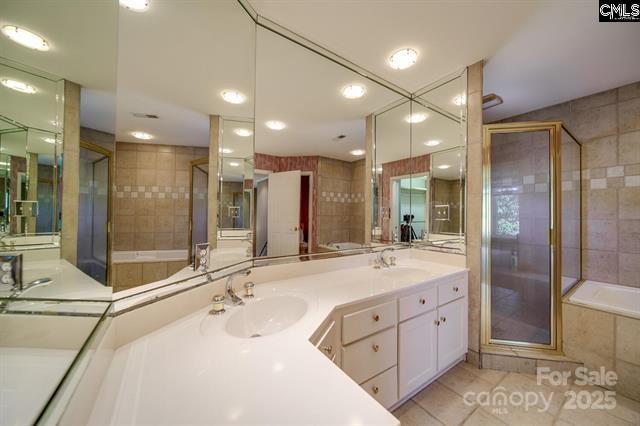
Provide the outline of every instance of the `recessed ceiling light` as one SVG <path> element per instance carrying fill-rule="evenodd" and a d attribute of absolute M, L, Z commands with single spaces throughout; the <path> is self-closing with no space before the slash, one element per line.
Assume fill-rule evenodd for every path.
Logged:
<path fill-rule="evenodd" d="M 238 167 L 240 164 L 237 162 L 229 162 L 228 165 L 234 167 Z"/>
<path fill-rule="evenodd" d="M 465 94 L 462 94 L 455 96 L 452 101 L 456 106 L 461 106 L 466 104 L 466 96 Z"/>
<path fill-rule="evenodd" d="M 6 87 L 19 92 L 29 94 L 33 94 L 37 92 L 36 88 L 24 82 L 11 79 L 7 78 L 0 79 L 0 83 Z"/>
<path fill-rule="evenodd" d="M 224 154 L 230 154 L 234 151 L 232 149 L 226 148 L 220 148 L 219 151 L 220 152 Z"/>
<path fill-rule="evenodd" d="M 245 128 L 236 128 L 235 130 L 234 128 L 234 133 L 239 136 L 244 137 L 248 137 L 252 135 L 254 133 L 250 130 Z"/>
<path fill-rule="evenodd" d="M 359 84 L 354 84 L 346 86 L 342 89 L 342 93 L 345 98 L 350 99 L 356 99 L 361 97 L 365 94 L 366 90 L 364 86 Z"/>
<path fill-rule="evenodd" d="M 237 91 L 231 90 L 226 90 L 221 93 L 222 98 L 227 102 L 234 104 L 239 104 L 243 103 L 246 99 L 245 95 Z"/>
<path fill-rule="evenodd" d="M 439 145 L 442 142 L 439 140 L 430 140 L 425 142 L 424 141 L 424 145 L 431 147 Z"/>
<path fill-rule="evenodd" d="M 410 67 L 416 63 L 418 54 L 416 50 L 409 48 L 404 48 L 395 52 L 390 56 L 389 61 L 390 66 L 394 69 L 398 70 L 402 70 Z"/>
<path fill-rule="evenodd" d="M 137 12 L 144 12 L 149 8 L 150 0 L 119 0 L 119 4 L 123 7 L 130 10 Z"/>
<path fill-rule="evenodd" d="M 135 132 L 131 132 L 131 135 L 136 138 L 138 139 L 145 140 L 149 140 L 153 138 L 154 137 L 150 134 L 145 132 L 139 131 L 133 131 Z"/>
<path fill-rule="evenodd" d="M 424 121 L 428 118 L 428 114 L 424 113 L 415 113 L 405 117 L 406 122 L 414 124 L 419 123 Z"/>
<path fill-rule="evenodd" d="M 451 167 L 451 165 L 445 164 L 441 164 L 443 165 L 439 165 L 438 168 L 441 169 L 447 169 Z"/>
<path fill-rule="evenodd" d="M 360 149 L 350 150 L 350 154 L 354 156 L 361 156 L 365 154 L 366 153 L 365 150 Z"/>
<path fill-rule="evenodd" d="M 265 123 L 267 127 L 273 130 L 281 130 L 285 128 L 286 126 L 286 124 L 284 122 L 275 120 L 270 120 Z"/>
<path fill-rule="evenodd" d="M 50 48 L 48 42 L 41 36 L 28 30 L 12 25 L 6 25 L 2 27 L 2 33 L 11 40 L 23 46 L 34 50 L 43 51 L 48 51 Z"/>
<path fill-rule="evenodd" d="M 56 143 L 56 139 L 55 138 L 47 137 L 43 137 L 42 140 L 47 143 L 54 144 Z"/>

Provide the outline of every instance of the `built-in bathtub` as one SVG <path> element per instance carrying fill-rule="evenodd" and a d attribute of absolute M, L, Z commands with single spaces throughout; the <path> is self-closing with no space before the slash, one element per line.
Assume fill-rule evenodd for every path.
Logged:
<path fill-rule="evenodd" d="M 584 281 L 569 297 L 569 302 L 617 314 L 640 318 L 640 288 L 629 287 L 625 286 L 594 281 Z"/>
<path fill-rule="evenodd" d="M 155 250 L 133 251 L 114 251 L 111 255 L 113 276 L 112 285 L 116 292 L 136 287 L 141 285 L 163 280 L 175 274 L 188 265 L 188 252 L 185 248 L 184 250 Z"/>
<path fill-rule="evenodd" d="M 617 373 L 617 383 L 613 386 L 608 386 L 621 395 L 640 401 L 640 359 L 637 355 L 640 351 L 640 344 L 637 337 L 640 326 L 640 288 L 631 287 L 594 281 L 585 281 L 572 289 L 563 299 L 562 319 L 563 323 L 563 351 L 566 356 L 582 363 L 591 371 L 596 371 L 602 368 Z"/>

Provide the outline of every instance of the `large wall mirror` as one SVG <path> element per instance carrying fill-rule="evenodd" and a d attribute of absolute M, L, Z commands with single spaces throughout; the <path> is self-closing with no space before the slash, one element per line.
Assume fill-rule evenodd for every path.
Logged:
<path fill-rule="evenodd" d="M 440 246 L 462 251 L 464 247 L 464 221 L 466 137 L 466 72 L 462 72 L 438 82 L 418 92 L 411 101 L 400 102 L 376 113 L 375 118 L 375 162 L 373 180 L 373 205 L 372 240 L 381 243 L 410 243 L 428 246 Z"/>
<path fill-rule="evenodd" d="M 258 28 L 256 59 L 256 102 L 254 176 L 254 186 L 256 205 L 255 249 L 258 256 L 279 256 L 332 251 L 360 247 L 369 242 L 368 231 L 365 226 L 368 214 L 366 204 L 369 188 L 367 184 L 367 154 L 370 150 L 372 136 L 373 114 L 382 108 L 397 101 L 402 95 L 266 28 Z"/>
<path fill-rule="evenodd" d="M 0 233 L 4 234 L 3 245 L 26 247 L 57 242 L 57 233 L 61 227 L 58 218 L 59 169 L 63 143 L 60 123 L 63 82 L 60 78 L 5 59 L 0 59 L 0 145 L 0 187 L 4 193 L 0 205 Z"/>

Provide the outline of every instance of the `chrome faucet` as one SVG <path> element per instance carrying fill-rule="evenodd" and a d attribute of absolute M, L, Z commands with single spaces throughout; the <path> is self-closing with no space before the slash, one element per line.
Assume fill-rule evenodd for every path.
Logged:
<path fill-rule="evenodd" d="M 240 275 L 247 276 L 251 273 L 251 269 L 243 269 L 245 270 L 238 271 L 231 274 L 227 279 L 225 289 L 226 296 L 226 300 L 229 305 L 243 305 L 244 303 L 240 297 L 236 295 L 235 291 L 233 289 L 233 279 L 236 275 Z"/>
<path fill-rule="evenodd" d="M 378 267 L 390 268 L 391 266 L 395 266 L 395 257 L 390 257 L 390 261 L 388 263 L 386 260 L 384 254 L 388 251 L 392 251 L 396 250 L 392 247 L 386 247 L 378 253 L 378 257 L 377 258 L 375 267 L 380 268 Z"/>

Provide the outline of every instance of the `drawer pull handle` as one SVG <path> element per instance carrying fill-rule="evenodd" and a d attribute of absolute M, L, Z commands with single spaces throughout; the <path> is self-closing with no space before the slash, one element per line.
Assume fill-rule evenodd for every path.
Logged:
<path fill-rule="evenodd" d="M 378 352 L 379 350 L 379 345 L 375 344 L 373 344 L 372 348 L 374 352 Z"/>
<path fill-rule="evenodd" d="M 442 323 L 446 322 L 446 317 L 442 317 L 440 318 L 441 322 L 444 322 Z"/>
<path fill-rule="evenodd" d="M 374 314 L 373 316 L 373 320 L 377 322 L 380 320 L 380 316 L 378 314 Z"/>
<path fill-rule="evenodd" d="M 419 303 L 420 301 L 420 304 L 424 305 L 426 303 L 426 299 L 424 298 L 420 298 Z"/>
<path fill-rule="evenodd" d="M 459 290 L 460 289 L 456 286 L 453 287 L 454 292 L 458 292 Z"/>
<path fill-rule="evenodd" d="M 439 320 L 435 320 L 434 323 L 437 327 L 438 326 L 440 325 L 440 321 Z"/>
<path fill-rule="evenodd" d="M 378 386 L 373 386 L 372 390 L 374 394 L 378 394 L 380 390 Z"/>
<path fill-rule="evenodd" d="M 325 345 L 327 346 L 323 346 L 322 349 L 325 353 L 330 354 L 331 354 L 333 349 L 332 346 L 333 345 Z"/>

